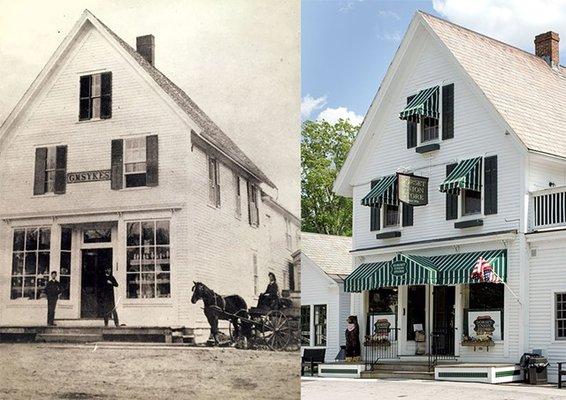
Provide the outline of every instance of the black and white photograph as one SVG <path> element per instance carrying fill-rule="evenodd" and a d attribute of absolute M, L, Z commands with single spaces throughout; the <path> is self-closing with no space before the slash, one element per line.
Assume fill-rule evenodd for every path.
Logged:
<path fill-rule="evenodd" d="M 0 322 L 0 399 L 220 399 L 299 399 L 299 271 L 296 259 L 299 246 L 300 2 L 228 1 L 147 1 L 2 1 L 0 23 L 0 120 Z"/>

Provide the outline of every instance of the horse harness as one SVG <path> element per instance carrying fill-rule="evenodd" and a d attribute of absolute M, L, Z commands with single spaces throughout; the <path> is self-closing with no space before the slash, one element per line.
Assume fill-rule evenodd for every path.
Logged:
<path fill-rule="evenodd" d="M 225 311 L 226 304 L 224 299 L 223 296 L 217 295 L 213 290 L 212 293 L 214 301 L 214 305 L 205 305 L 204 310 L 205 308 L 205 312 L 208 308 L 214 311 L 226 312 Z"/>

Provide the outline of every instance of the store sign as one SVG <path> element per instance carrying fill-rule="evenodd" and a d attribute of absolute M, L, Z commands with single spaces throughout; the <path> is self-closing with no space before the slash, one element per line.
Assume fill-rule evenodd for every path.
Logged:
<path fill-rule="evenodd" d="M 401 202 L 415 206 L 428 205 L 428 177 L 424 177 L 399 173 L 398 174 L 398 197 Z"/>
<path fill-rule="evenodd" d="M 399 276 L 405 275 L 407 272 L 407 263 L 403 260 L 397 260 L 392 262 L 390 271 L 392 275 Z"/>
<path fill-rule="evenodd" d="M 111 170 L 92 170 L 94 171 L 74 172 L 67 173 L 67 183 L 78 183 L 89 182 L 102 181 L 106 181 L 111 179 Z"/>
<path fill-rule="evenodd" d="M 501 310 L 489 310 L 487 311 L 468 311 L 468 336 L 473 337 L 490 336 L 494 341 L 501 340 L 502 333 L 501 314 Z"/>

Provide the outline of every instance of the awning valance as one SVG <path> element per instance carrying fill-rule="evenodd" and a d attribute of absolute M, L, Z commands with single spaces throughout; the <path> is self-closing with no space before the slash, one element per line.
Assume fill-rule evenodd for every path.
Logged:
<path fill-rule="evenodd" d="M 413 117 L 418 118 L 421 116 L 427 116 L 433 118 L 439 118 L 439 86 L 432 87 L 422 90 L 415 96 L 412 99 L 400 113 L 399 118 L 405 120 L 409 119 Z"/>
<path fill-rule="evenodd" d="M 476 191 L 481 191 L 482 184 L 481 173 L 481 165 L 482 157 L 474 158 L 460 161 L 440 186 L 440 191 L 449 193 L 458 194 L 460 189 L 464 189 Z"/>
<path fill-rule="evenodd" d="M 437 285 L 448 285 L 476 283 L 480 281 L 470 278 L 478 259 L 483 258 L 489 263 L 502 282 L 506 282 L 507 274 L 507 250 L 487 250 L 477 252 L 461 253 L 428 257 L 399 253 L 392 260 L 372 263 L 365 263 L 356 268 L 345 280 L 344 285 L 345 292 L 358 292 L 385 287 L 409 285 L 422 285 L 426 284 Z"/>
<path fill-rule="evenodd" d="M 477 283 L 478 281 L 471 278 L 471 273 L 479 258 L 483 258 L 492 266 L 493 270 L 501 280 L 502 282 L 506 282 L 507 278 L 507 250 L 492 250 L 486 251 L 454 254 L 430 257 L 430 259 L 436 267 L 439 273 L 442 284 L 447 285 L 456 284 Z"/>
<path fill-rule="evenodd" d="M 382 178 L 378 180 L 370 191 L 361 201 L 362 205 L 374 207 L 384 204 L 393 205 L 398 205 L 397 188 L 397 175 L 393 174 Z"/>

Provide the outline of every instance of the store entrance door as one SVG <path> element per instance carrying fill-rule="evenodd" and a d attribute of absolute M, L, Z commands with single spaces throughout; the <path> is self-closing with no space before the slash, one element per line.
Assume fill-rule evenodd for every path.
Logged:
<path fill-rule="evenodd" d="M 103 318 L 101 303 L 104 303 L 102 298 L 105 268 L 112 265 L 112 248 L 103 248 L 101 249 L 82 249 L 82 266 L 81 289 L 81 318 Z"/>
<path fill-rule="evenodd" d="M 455 348 L 455 286 L 434 286 L 433 291 L 433 328 L 431 334 L 431 348 L 432 354 L 440 355 L 453 356 Z"/>

